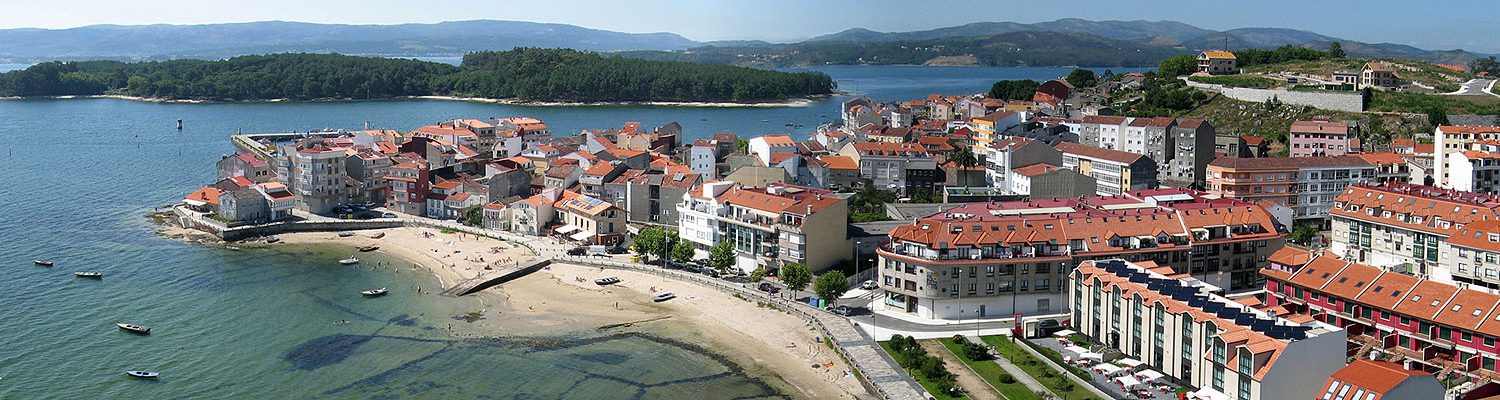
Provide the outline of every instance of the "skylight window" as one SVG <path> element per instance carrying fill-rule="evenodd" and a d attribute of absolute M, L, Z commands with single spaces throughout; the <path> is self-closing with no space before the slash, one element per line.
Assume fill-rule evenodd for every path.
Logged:
<path fill-rule="evenodd" d="M 1420 295 L 1414 295 L 1411 300 L 1412 302 L 1418 301 L 1422 298 L 1421 297 Z"/>

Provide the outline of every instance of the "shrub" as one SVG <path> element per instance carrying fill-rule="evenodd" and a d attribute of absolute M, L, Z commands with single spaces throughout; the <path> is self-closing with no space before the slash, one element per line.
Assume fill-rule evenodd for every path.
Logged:
<path fill-rule="evenodd" d="M 1011 375 L 1007 373 L 1001 373 L 998 377 L 998 381 L 1005 384 L 1012 384 L 1016 382 L 1016 379 Z"/>
<path fill-rule="evenodd" d="M 964 356 L 972 361 L 981 361 L 990 359 L 990 355 L 987 348 L 983 345 L 970 342 L 962 342 Z"/>
<path fill-rule="evenodd" d="M 1059 391 L 1066 392 L 1074 390 L 1076 386 L 1072 381 L 1065 377 L 1059 377 L 1056 383 L 1053 387 Z"/>
<path fill-rule="evenodd" d="M 956 334 L 952 337 L 952 341 L 956 344 L 962 346 L 968 344 L 969 342 L 965 337 L 960 334 Z"/>

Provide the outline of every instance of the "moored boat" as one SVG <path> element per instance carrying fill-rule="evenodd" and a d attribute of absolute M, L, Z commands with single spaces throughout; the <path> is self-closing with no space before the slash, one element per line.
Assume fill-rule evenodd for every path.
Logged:
<path fill-rule="evenodd" d="M 159 373 L 146 371 L 134 370 L 124 372 L 129 376 L 133 378 L 142 379 L 159 379 Z"/>
<path fill-rule="evenodd" d="M 387 294 L 388 292 L 387 288 L 381 288 L 377 289 L 362 291 L 361 294 L 368 297 L 381 296 Z"/>
<path fill-rule="evenodd" d="M 385 234 L 384 232 L 378 232 L 370 236 L 371 238 L 378 239 L 382 238 L 386 235 Z"/>
<path fill-rule="evenodd" d="M 604 278 L 601 278 L 594 281 L 597 285 L 603 286 L 605 285 L 609 285 L 621 282 L 620 278 L 614 277 L 608 277 Z"/>
<path fill-rule="evenodd" d="M 359 261 L 356 257 L 352 256 L 351 257 L 344 259 L 339 260 L 339 263 L 343 265 L 350 265 L 358 263 Z"/>
<path fill-rule="evenodd" d="M 102 272 L 88 271 L 80 271 L 74 273 L 76 277 L 85 278 L 96 278 L 94 279 L 102 278 Z"/>
<path fill-rule="evenodd" d="M 275 236 L 269 236 L 265 238 L 265 242 L 268 243 L 276 243 L 280 241 L 279 237 Z"/>
<path fill-rule="evenodd" d="M 44 266 L 49 266 L 47 267 L 53 266 L 54 263 L 52 261 L 38 260 L 33 260 L 33 261 L 35 265 Z"/>
<path fill-rule="evenodd" d="M 116 326 L 123 330 L 139 334 L 149 334 L 152 329 L 148 326 L 126 323 L 117 323 Z"/>
<path fill-rule="evenodd" d="M 369 246 L 364 246 L 357 248 L 361 252 L 369 252 L 374 251 L 379 249 L 379 246 L 373 245 L 367 245 Z"/>
<path fill-rule="evenodd" d="M 354 235 L 354 232 L 350 231 L 341 231 L 336 234 L 340 237 L 350 237 Z"/>
<path fill-rule="evenodd" d="M 676 297 L 674 293 L 670 292 L 666 292 L 653 296 L 652 300 L 655 302 L 662 302 L 670 300 Z"/>

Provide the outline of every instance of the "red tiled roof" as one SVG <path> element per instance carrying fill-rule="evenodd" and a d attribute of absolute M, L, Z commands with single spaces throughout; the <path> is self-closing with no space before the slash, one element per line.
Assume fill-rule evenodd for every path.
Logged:
<path fill-rule="evenodd" d="M 822 155 L 817 158 L 827 164 L 829 169 L 836 170 L 857 170 L 859 169 L 858 165 L 851 157 L 834 155 Z"/>
<path fill-rule="evenodd" d="M 1317 393 L 1356 393 L 1362 390 L 1370 395 L 1358 399 L 1350 398 L 1352 400 L 1383 400 L 1385 394 L 1400 385 L 1408 379 L 1430 377 L 1429 373 L 1421 371 L 1408 370 L 1395 363 L 1359 359 L 1333 373 Z"/>
<path fill-rule="evenodd" d="M 1045 163 L 1035 163 L 1011 170 L 1015 173 L 1030 177 L 1045 174 L 1056 170 L 1061 167 Z"/>
<path fill-rule="evenodd" d="M 1346 123 L 1338 122 L 1311 120 L 1306 120 L 1302 121 L 1296 121 L 1291 124 L 1290 129 L 1290 133 L 1319 134 L 1328 134 L 1347 135 L 1349 126 Z"/>

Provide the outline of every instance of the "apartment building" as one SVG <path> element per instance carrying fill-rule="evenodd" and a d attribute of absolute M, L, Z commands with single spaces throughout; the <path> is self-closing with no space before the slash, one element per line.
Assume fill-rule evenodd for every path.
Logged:
<path fill-rule="evenodd" d="M 1288 136 L 1290 157 L 1300 157 L 1340 156 L 1350 152 L 1350 126 L 1346 123 L 1321 120 L 1295 121 L 1290 127 Z"/>
<path fill-rule="evenodd" d="M 1313 220 L 1327 218 L 1330 204 L 1340 191 L 1352 184 L 1374 181 L 1376 177 L 1375 167 L 1361 158 L 1352 156 L 1331 157 L 1217 158 L 1206 167 L 1208 191 L 1222 196 L 1253 201 L 1265 201 L 1294 209 L 1294 219 Z"/>
<path fill-rule="evenodd" d="M 1471 144 L 1469 149 L 1461 152 L 1450 152 L 1446 162 L 1449 189 L 1486 193 L 1495 193 L 1500 190 L 1500 141 L 1492 140 L 1476 140 Z"/>
<path fill-rule="evenodd" d="M 933 193 L 934 183 L 936 176 L 937 166 L 926 148 L 917 143 L 903 143 L 857 142 L 846 146 L 841 150 L 840 154 L 851 158 L 859 165 L 861 176 L 870 180 L 870 184 L 880 190 L 893 190 L 903 194 L 909 194 L 919 190 L 925 190 L 929 193 Z"/>
<path fill-rule="evenodd" d="M 1451 237 L 1476 222 L 1500 219 L 1500 197 L 1410 184 L 1389 183 L 1351 186 L 1335 198 L 1332 210 L 1332 242 L 1329 247 L 1330 252 L 1353 261 L 1389 270 L 1414 274 L 1445 282 L 1455 281 L 1455 275 L 1474 275 L 1469 272 L 1457 273 L 1458 259 L 1469 253 L 1455 250 L 1444 251 Z"/>
<path fill-rule="evenodd" d="M 685 193 L 677 207 L 681 217 L 678 223 L 679 237 L 692 242 L 697 249 L 705 250 L 722 241 L 732 242 L 736 255 L 736 268 L 747 273 L 759 268 L 774 270 L 790 262 L 803 263 L 817 272 L 835 266 L 839 261 L 852 257 L 852 246 L 847 234 L 847 202 L 826 190 L 771 182 L 763 188 L 743 187 L 727 180 L 700 185 L 701 190 Z"/>
<path fill-rule="evenodd" d="M 418 162 L 405 162 L 389 167 L 384 178 L 387 188 L 388 199 L 387 203 L 388 207 L 402 213 L 420 216 L 425 215 L 428 194 L 430 190 L 429 171 L 427 164 Z"/>
<path fill-rule="evenodd" d="M 1311 320 L 1292 320 L 1216 294 L 1216 288 L 1148 262 L 1133 263 L 1122 260 L 1092 260 L 1083 262 L 1067 276 L 1068 297 L 1073 309 L 1071 324 L 1076 330 L 1193 387 L 1214 391 L 1211 398 L 1238 399 L 1315 399 L 1329 377 L 1345 366 L 1344 346 L 1348 333 L 1335 326 Z"/>
<path fill-rule="evenodd" d="M 1448 163 L 1452 153 L 1461 153 L 1472 150 L 1474 143 L 1480 141 L 1493 141 L 1500 140 L 1500 127 L 1492 126 L 1438 126 L 1434 131 L 1433 136 L 1434 140 L 1432 156 L 1433 163 L 1432 174 L 1435 186 L 1452 189 Z"/>
<path fill-rule="evenodd" d="M 332 212 L 337 205 L 344 204 L 346 183 L 346 150 L 342 148 L 333 148 L 319 140 L 306 140 L 298 145 L 295 151 L 288 153 L 291 170 L 290 186 L 296 198 L 296 206 L 300 210 L 317 214 L 327 214 Z"/>
<path fill-rule="evenodd" d="M 1018 137 L 1008 137 L 998 141 L 992 142 L 985 153 L 978 153 L 985 150 L 976 144 L 974 148 L 977 154 L 984 155 L 984 164 L 987 184 L 992 187 L 1001 188 L 1010 194 L 1024 194 L 1015 191 L 1016 185 L 1012 182 L 1015 169 L 1025 166 L 1038 164 L 1057 165 L 1062 165 L 1062 154 L 1055 148 L 1040 141 Z"/>
<path fill-rule="evenodd" d="M 1157 173 L 1158 169 L 1155 161 L 1141 154 L 1063 142 L 1054 146 L 1062 155 L 1062 167 L 1073 169 L 1083 175 L 1094 178 L 1097 183 L 1097 193 L 1101 195 L 1117 195 L 1129 191 L 1149 189 L 1158 187 Z"/>
<path fill-rule="evenodd" d="M 1183 186 L 1195 183 L 1203 183 L 1206 179 L 1206 167 L 1215 158 L 1216 132 L 1212 124 L 1203 119 L 1195 118 L 1184 118 L 1177 121 L 1164 140 L 1163 158 L 1152 157 L 1159 165 L 1158 179 Z M 1156 144 L 1148 141 L 1148 145 L 1156 149 Z"/>
<path fill-rule="evenodd" d="M 1439 376 L 1455 376 L 1483 383 L 1500 377 L 1496 364 L 1500 356 L 1500 312 L 1495 306 L 1500 300 L 1498 295 L 1341 259 L 1331 252 L 1311 252 L 1289 248 L 1277 254 L 1262 272 L 1266 277 L 1266 306 L 1283 308 L 1290 313 L 1344 328 L 1348 333 L 1348 346 L 1339 346 L 1339 350 L 1350 349 L 1354 357 L 1396 362 L 1408 369 L 1432 372 Z"/>
<path fill-rule="evenodd" d="M 1083 118 L 1080 125 L 1079 143 L 1083 145 L 1111 149 L 1119 149 L 1122 134 L 1131 119 L 1123 116 L 1112 116 L 1094 115 Z"/>
<path fill-rule="evenodd" d="M 563 224 L 554 231 L 558 234 L 564 235 L 571 240 L 591 245 L 616 245 L 623 242 L 626 230 L 626 220 L 624 211 L 612 204 L 590 196 L 576 195 L 558 201 L 554 206 L 559 222 Z"/>
<path fill-rule="evenodd" d="M 876 251 L 880 259 L 879 282 L 884 290 L 883 304 L 921 318 L 944 320 L 990 316 L 1067 312 L 1062 284 L 1068 274 L 1081 260 L 1119 258 L 1135 261 L 1150 261 L 1220 287 L 1235 291 L 1259 289 L 1258 263 L 1282 245 L 1283 231 L 1277 229 L 1269 213 L 1252 203 L 1229 199 L 1211 199 L 1184 189 L 1158 189 L 1117 195 L 986 203 L 968 203 L 919 219 L 890 231 L 891 244 Z"/>

